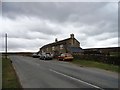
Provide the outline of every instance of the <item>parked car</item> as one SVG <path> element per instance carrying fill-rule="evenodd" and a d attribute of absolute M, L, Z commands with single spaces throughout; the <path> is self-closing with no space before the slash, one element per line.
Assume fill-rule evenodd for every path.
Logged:
<path fill-rule="evenodd" d="M 35 53 L 31 55 L 33 56 L 31 57 L 35 58 L 39 58 L 40 56 L 40 54 Z"/>
<path fill-rule="evenodd" d="M 66 61 L 70 60 L 73 60 L 73 56 L 69 53 L 65 53 L 61 54 L 59 57 L 58 55 L 58 60 L 64 60 L 62 61 L 68 60 Z"/>
<path fill-rule="evenodd" d="M 40 55 L 40 59 L 45 60 L 52 60 L 53 57 L 52 54 L 48 53 L 43 53 Z"/>

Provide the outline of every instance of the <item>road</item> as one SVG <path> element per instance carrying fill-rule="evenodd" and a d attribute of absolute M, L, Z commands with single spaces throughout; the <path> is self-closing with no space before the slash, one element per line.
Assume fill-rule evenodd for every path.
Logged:
<path fill-rule="evenodd" d="M 11 55 L 10 57 L 13 63 L 13 65 L 20 80 L 21 84 L 23 88 L 97 88 L 105 90 L 103 89 L 107 88 L 118 88 L 118 74 L 116 73 L 111 72 L 99 69 L 94 68 L 80 67 L 69 62 L 66 62 L 54 60 L 45 61 L 43 60 L 39 60 L 39 58 L 35 58 L 23 56 Z"/>

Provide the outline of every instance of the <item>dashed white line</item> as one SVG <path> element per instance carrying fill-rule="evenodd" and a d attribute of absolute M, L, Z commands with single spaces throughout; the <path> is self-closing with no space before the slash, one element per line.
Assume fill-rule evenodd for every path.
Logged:
<path fill-rule="evenodd" d="M 70 76 L 57 71 L 56 71 L 52 69 L 48 69 L 51 71 L 60 75 L 62 75 L 66 77 L 70 78 L 79 82 L 86 84 L 95 88 L 97 88 L 103 90 L 105 90 L 100 87 L 89 83 L 84 81 Z"/>

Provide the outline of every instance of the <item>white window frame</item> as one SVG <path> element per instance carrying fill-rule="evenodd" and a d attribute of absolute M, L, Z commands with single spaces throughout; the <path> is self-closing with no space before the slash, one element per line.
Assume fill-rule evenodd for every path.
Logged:
<path fill-rule="evenodd" d="M 61 44 L 60 47 L 60 49 L 63 49 L 63 44 Z"/>
<path fill-rule="evenodd" d="M 54 45 L 52 48 L 53 52 L 55 49 Z"/>
<path fill-rule="evenodd" d="M 46 48 L 46 51 L 48 51 L 48 48 Z"/>

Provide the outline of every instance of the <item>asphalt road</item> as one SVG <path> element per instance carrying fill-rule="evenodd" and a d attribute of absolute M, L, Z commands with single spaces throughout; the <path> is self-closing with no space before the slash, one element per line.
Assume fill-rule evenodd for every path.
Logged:
<path fill-rule="evenodd" d="M 80 67 L 73 64 L 69 62 L 66 62 L 54 60 L 45 61 L 43 60 L 39 60 L 39 58 L 35 58 L 22 56 L 13 55 L 15 56 L 10 56 L 10 57 L 13 62 L 14 67 L 20 80 L 21 84 L 23 88 L 97 88 L 101 89 L 110 88 L 118 88 L 118 74 L 116 73 L 111 72 L 99 69 L 94 68 Z"/>

